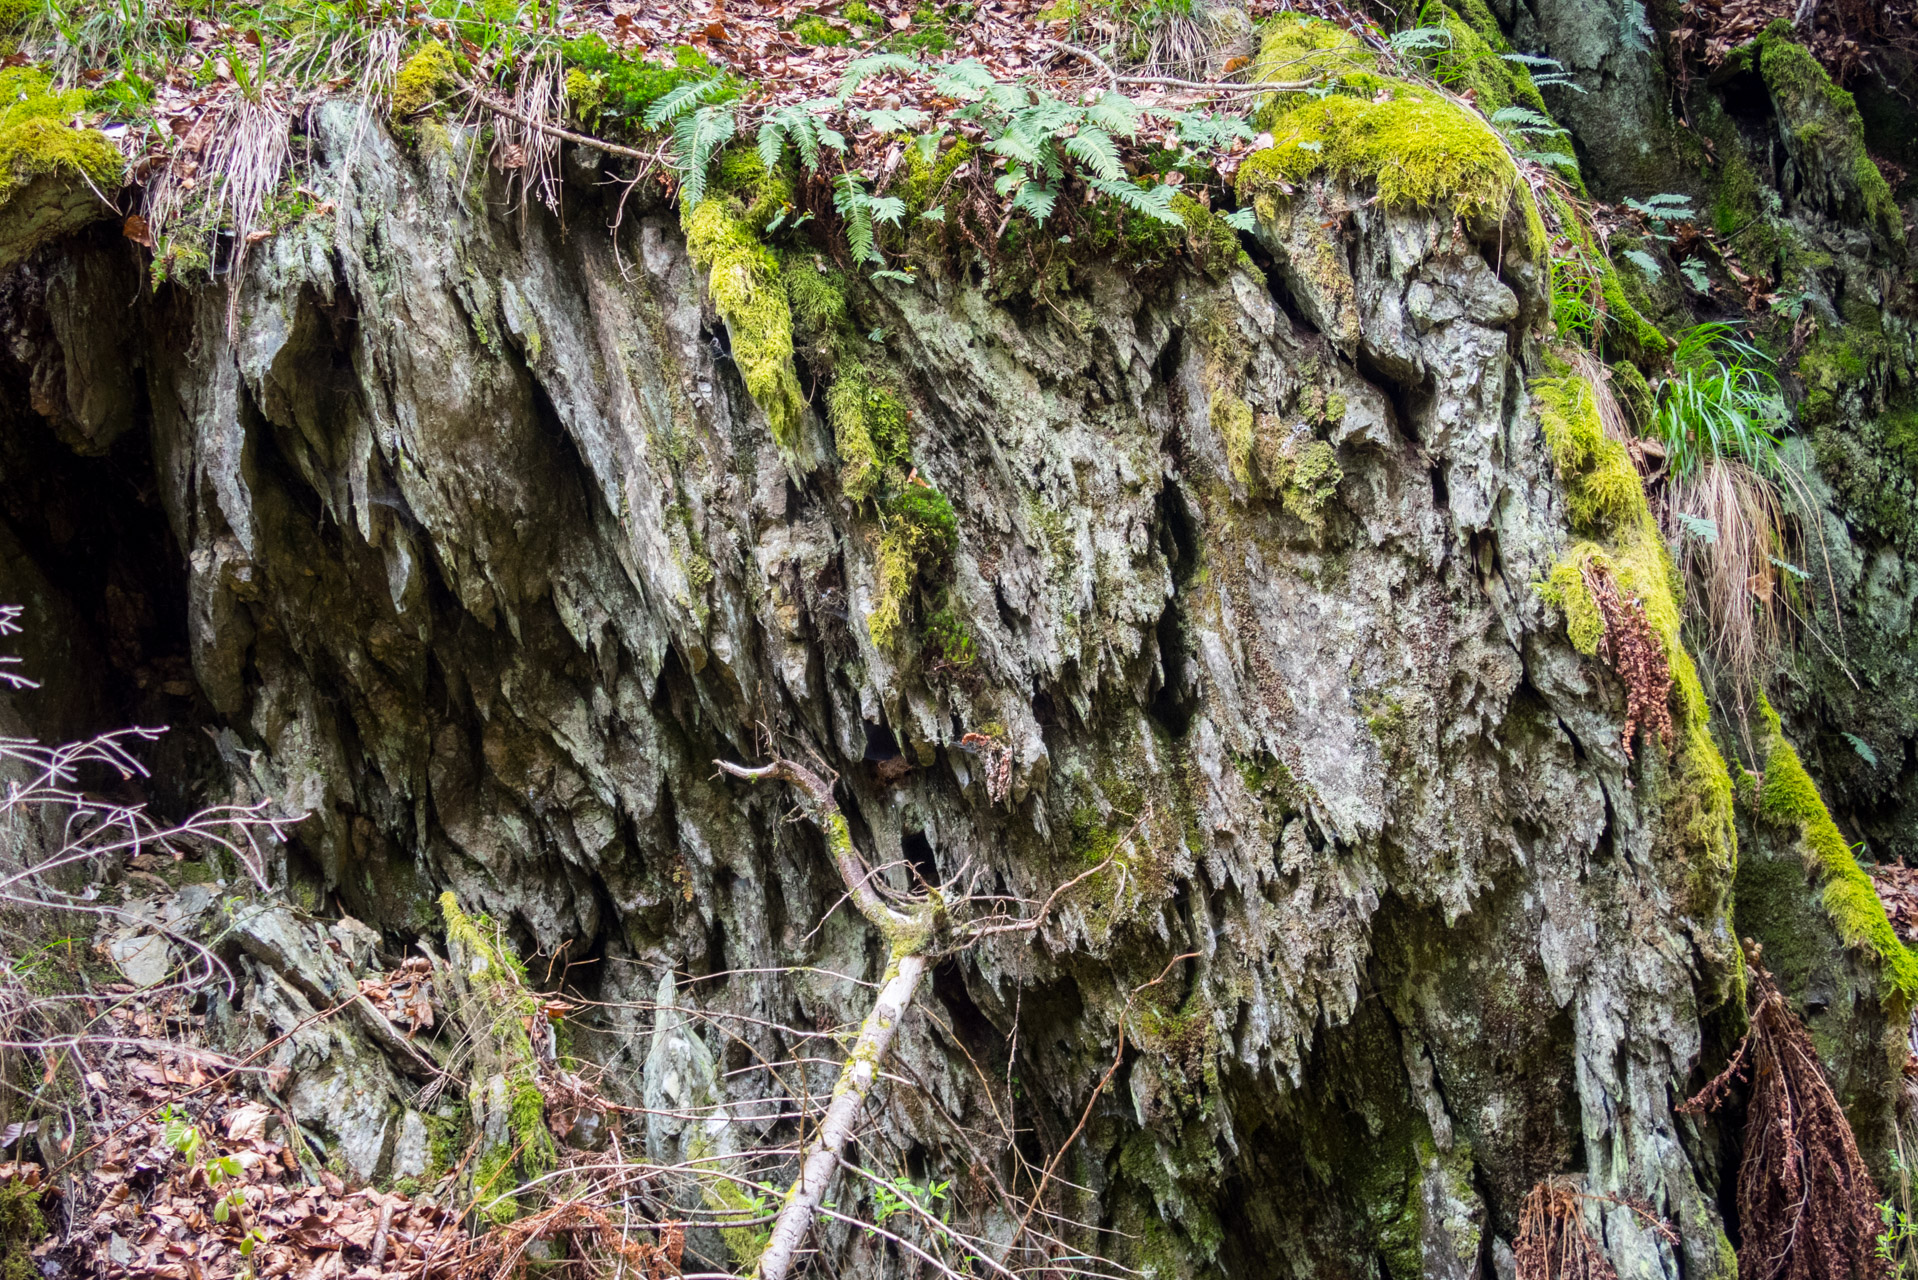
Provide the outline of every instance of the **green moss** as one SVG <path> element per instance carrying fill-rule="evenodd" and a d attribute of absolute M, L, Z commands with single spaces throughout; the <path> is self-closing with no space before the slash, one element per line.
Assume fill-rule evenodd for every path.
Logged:
<path fill-rule="evenodd" d="M 40 1192 L 28 1186 L 24 1180 L 15 1178 L 0 1183 L 0 1280 L 40 1280 L 41 1273 L 31 1250 L 47 1236 L 48 1228 L 42 1208 Z"/>
<path fill-rule="evenodd" d="M 1254 412 L 1247 402 L 1227 387 L 1220 387 L 1212 392 L 1209 415 L 1210 424 L 1223 443 L 1229 472 L 1235 480 L 1252 490 L 1256 483 L 1252 468 L 1254 445 Z"/>
<path fill-rule="evenodd" d="M 1311 440 L 1298 455 L 1293 470 L 1282 491 L 1282 501 L 1285 509 L 1312 527 L 1322 523 L 1324 508 L 1334 495 L 1344 475 L 1333 448 L 1327 441 Z"/>
<path fill-rule="evenodd" d="M 1526 67 L 1502 57 L 1511 49 L 1482 0 L 1474 0 L 1470 3 L 1447 7 L 1440 22 L 1449 35 L 1451 44 L 1435 58 L 1439 77 L 1451 90 L 1462 94 L 1469 90 L 1475 95 L 1475 106 L 1488 115 L 1510 105 L 1525 107 L 1549 118 L 1550 114 Z"/>
<path fill-rule="evenodd" d="M 885 20 L 863 0 L 850 0 L 840 10 L 841 16 L 848 21 L 876 30 L 884 28 Z"/>
<path fill-rule="evenodd" d="M 395 80 L 392 98 L 393 116 L 403 118 L 419 114 L 433 105 L 457 86 L 457 63 L 450 51 L 435 39 L 422 45 L 401 67 Z"/>
<path fill-rule="evenodd" d="M 904 484 L 910 451 L 907 409 L 896 393 L 864 364 L 845 359 L 840 364 L 827 395 L 828 419 L 834 430 L 835 446 L 842 462 L 841 482 L 843 491 L 856 503 L 871 498 L 883 484 Z"/>
<path fill-rule="evenodd" d="M 851 43 L 853 38 L 850 32 L 835 26 L 817 14 L 807 14 L 798 19 L 791 27 L 791 33 L 800 43 L 823 47 L 838 47 Z"/>
<path fill-rule="evenodd" d="M 924 635 L 928 652 L 937 661 L 959 669 L 970 668 L 977 658 L 976 648 L 963 608 L 948 593 L 940 606 L 928 616 L 924 629 Z"/>
<path fill-rule="evenodd" d="M 1877 957 L 1881 966 L 1882 994 L 1888 1012 L 1901 1023 L 1918 1001 L 1918 958 L 1898 939 L 1870 878 L 1859 865 L 1796 752 L 1783 735 L 1781 722 L 1772 707 L 1761 698 L 1760 710 L 1766 756 L 1757 810 L 1768 823 L 1798 831 L 1806 858 L 1823 880 L 1822 903 L 1845 945 Z"/>
<path fill-rule="evenodd" d="M 1573 531 L 1596 535 L 1623 527 L 1647 512 L 1641 481 L 1624 445 L 1605 436 L 1594 389 L 1583 377 L 1570 377 L 1536 379 L 1530 384 L 1543 431 L 1564 486 Z"/>
<path fill-rule="evenodd" d="M 696 265 L 707 272 L 710 292 L 731 338 L 732 354 L 749 394 L 767 415 L 775 443 L 790 463 L 798 456 L 805 401 L 793 364 L 793 321 L 779 264 L 771 250 L 754 235 L 734 197 L 716 194 L 681 216 L 689 251 Z"/>
<path fill-rule="evenodd" d="M 461 1017 L 470 1024 L 466 1030 L 475 1034 L 480 1083 L 471 1091 L 475 1128 L 484 1129 L 484 1116 L 478 1112 L 489 1103 L 483 1081 L 494 1071 L 504 1076 L 507 1090 L 507 1140 L 482 1153 L 472 1172 L 474 1200 L 481 1213 L 493 1222 L 511 1221 L 522 1211 L 513 1188 L 556 1167 L 558 1150 L 545 1121 L 544 1098 L 537 1083 L 531 1033 L 541 1015 L 538 1001 L 527 989 L 525 967 L 503 938 L 500 929 L 484 915 L 470 916 L 462 911 L 450 890 L 439 898 L 450 952 L 462 957 L 464 983 L 473 990 L 473 1002 L 462 1002 Z"/>
<path fill-rule="evenodd" d="M 596 123 L 606 99 L 606 85 L 604 76 L 576 67 L 567 69 L 564 81 L 564 93 L 567 111 L 572 118 L 590 125 Z"/>
<path fill-rule="evenodd" d="M 1241 204 L 1255 203 L 1260 195 L 1294 186 L 1320 171 L 1374 183 L 1384 204 L 1426 208 L 1449 205 L 1468 218 L 1479 213 L 1501 218 L 1514 199 L 1531 199 L 1519 193 L 1517 170 L 1498 135 L 1478 116 L 1413 85 L 1398 85 L 1384 91 L 1394 95 L 1384 102 L 1338 95 L 1297 105 L 1272 121 L 1273 145 L 1252 154 L 1240 167 L 1237 187 Z"/>
<path fill-rule="evenodd" d="M 642 56 L 629 56 L 612 46 L 596 33 L 563 43 L 562 58 L 568 69 L 567 83 L 570 103 L 574 83 L 573 71 L 592 81 L 593 119 L 596 124 L 613 132 L 639 130 L 646 111 L 660 98 L 687 81 L 710 78 L 716 70 L 701 50 L 683 45 L 675 48 L 673 65 L 664 65 Z M 735 93 L 730 87 L 711 100 L 722 101 Z"/>
<path fill-rule="evenodd" d="M 944 573 L 949 557 L 957 545 L 957 519 L 949 500 L 935 489 L 919 484 L 907 485 L 891 499 L 878 548 L 877 600 L 867 619 L 869 634 L 878 649 L 891 649 L 899 640 L 908 617 L 913 589 L 922 581 L 936 581 Z"/>
<path fill-rule="evenodd" d="M 1261 118 L 1274 142 L 1247 158 L 1240 168 L 1237 189 L 1241 205 L 1275 198 L 1316 173 L 1327 172 L 1350 181 L 1370 181 L 1386 204 L 1427 208 L 1448 205 L 1466 217 L 1481 215 L 1502 218 L 1516 199 L 1526 208 L 1528 229 L 1537 225 L 1536 209 L 1501 138 L 1482 117 L 1421 86 L 1380 76 L 1374 54 L 1355 37 L 1333 23 L 1283 14 L 1268 25 L 1257 64 L 1261 79 L 1322 78 L 1340 91 L 1321 97 L 1302 94 L 1277 95 L 1261 108 Z M 1541 227 L 1534 247 L 1543 248 Z"/>
<path fill-rule="evenodd" d="M 1664 773 L 1656 753 L 1640 753 L 1644 769 L 1651 772 L 1679 851 L 1691 870 L 1691 910 L 1702 916 L 1720 914 L 1736 861 L 1732 781 L 1709 727 L 1710 710 L 1695 664 L 1681 641 L 1683 581 L 1648 506 L 1637 473 L 1623 447 L 1605 437 L 1597 415 L 1595 392 L 1582 378 L 1534 379 L 1531 389 L 1546 440 L 1551 448 L 1574 531 L 1596 540 L 1578 543 L 1537 588 L 1542 597 L 1564 613 L 1572 642 L 1582 653 L 1595 653 L 1602 623 L 1584 584 L 1584 568 L 1595 561 L 1611 572 L 1623 593 L 1636 600 L 1660 640 L 1673 682 L 1671 708 L 1677 740 L 1676 768 Z M 1738 965 L 1735 952 L 1717 958 L 1728 970 Z"/>
<path fill-rule="evenodd" d="M 113 143 L 97 130 L 73 128 L 66 122 L 85 109 L 87 96 L 83 91 L 54 92 L 48 75 L 33 67 L 18 67 L 0 72 L 0 160 L 0 201 L 35 178 L 62 172 L 80 175 L 105 193 L 119 188 L 124 163 Z"/>
<path fill-rule="evenodd" d="M 1756 63 L 1786 129 L 1787 146 L 1802 170 L 1821 169 L 1828 190 L 1824 193 L 1834 215 L 1845 217 L 1860 216 L 1884 242 L 1902 249 L 1905 241 L 1902 215 L 1884 177 L 1866 150 L 1863 123 L 1851 94 L 1834 84 L 1817 59 L 1796 40 L 1790 22 L 1780 18 L 1767 27 L 1758 39 Z"/>

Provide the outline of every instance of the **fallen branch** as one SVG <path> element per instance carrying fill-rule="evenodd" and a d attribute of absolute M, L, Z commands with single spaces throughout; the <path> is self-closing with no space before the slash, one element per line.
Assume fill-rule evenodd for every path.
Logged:
<path fill-rule="evenodd" d="M 871 884 L 871 873 L 854 848 L 844 816 L 832 795 L 830 783 L 793 761 L 776 758 L 771 764 L 754 768 L 715 760 L 722 772 L 747 781 L 774 779 L 790 782 L 800 795 L 802 811 L 825 833 L 837 867 L 855 906 L 889 938 L 889 960 L 886 978 L 842 1069 L 825 1117 L 802 1155 L 800 1173 L 786 1197 L 753 1273 L 758 1280 L 785 1280 L 800 1247 L 819 1213 L 827 1190 L 894 1037 L 930 964 L 924 952 L 940 909 L 936 896 L 922 899 L 910 914 L 884 904 Z"/>

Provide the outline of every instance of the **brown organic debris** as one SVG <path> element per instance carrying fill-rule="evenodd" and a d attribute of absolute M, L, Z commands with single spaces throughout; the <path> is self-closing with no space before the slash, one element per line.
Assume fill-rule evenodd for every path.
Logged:
<path fill-rule="evenodd" d="M 1649 729 L 1660 744 L 1670 748 L 1675 734 L 1670 708 L 1672 678 L 1662 642 L 1652 627 L 1639 600 L 1622 595 L 1611 569 L 1596 561 L 1588 561 L 1583 569 L 1583 581 L 1603 620 L 1604 629 L 1599 641 L 1599 652 L 1626 685 L 1628 702 L 1623 741 L 1626 758 L 1632 758 L 1638 728 Z"/>
<path fill-rule="evenodd" d="M 1754 1006 L 1749 1030 L 1724 1070 L 1678 1109 L 1691 1115 L 1719 1108 L 1741 1081 L 1749 1081 L 1750 1098 L 1736 1192 L 1742 1239 L 1738 1254 L 1740 1275 L 1755 1280 L 1855 1280 L 1884 1274 L 1875 1244 L 1881 1229 L 1878 1191 L 1858 1151 L 1852 1131 L 1824 1073 L 1811 1039 L 1760 962 L 1760 947 L 1748 940 L 1746 947 Z"/>

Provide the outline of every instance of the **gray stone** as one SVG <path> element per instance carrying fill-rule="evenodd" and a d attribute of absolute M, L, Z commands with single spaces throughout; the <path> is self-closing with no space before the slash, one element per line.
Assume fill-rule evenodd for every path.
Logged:
<path fill-rule="evenodd" d="M 155 934 L 138 933 L 109 942 L 109 951 L 116 966 L 129 981 L 140 987 L 153 986 L 167 980 L 177 963 L 173 950 L 165 938 Z"/>

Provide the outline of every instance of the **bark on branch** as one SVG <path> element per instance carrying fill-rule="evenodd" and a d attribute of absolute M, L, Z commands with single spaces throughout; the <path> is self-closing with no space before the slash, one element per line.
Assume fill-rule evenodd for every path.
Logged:
<path fill-rule="evenodd" d="M 765 766 L 751 767 L 715 760 L 720 771 L 746 781 L 777 780 L 791 783 L 800 797 L 800 810 L 822 830 L 853 904 L 889 939 L 889 964 L 882 986 L 842 1069 L 822 1123 L 803 1151 L 799 1176 L 787 1194 L 754 1272 L 756 1280 L 785 1280 L 816 1216 L 899 1026 L 930 963 L 923 950 L 932 937 L 939 904 L 936 898 L 924 899 L 911 914 L 888 906 L 873 888 L 871 872 L 852 844 L 849 828 L 827 781 L 795 762 L 778 758 Z"/>

